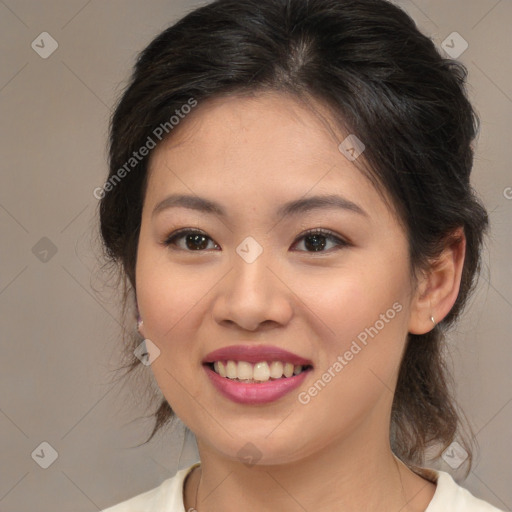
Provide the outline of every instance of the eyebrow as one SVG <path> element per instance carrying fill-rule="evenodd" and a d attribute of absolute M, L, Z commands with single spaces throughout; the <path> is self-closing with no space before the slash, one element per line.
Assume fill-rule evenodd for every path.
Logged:
<path fill-rule="evenodd" d="M 330 209 L 335 208 L 356 213 L 365 217 L 369 217 L 366 211 L 362 209 L 359 205 L 339 195 L 317 195 L 288 202 L 282 205 L 276 212 L 276 216 L 292 216 L 318 209 Z M 223 217 L 227 216 L 225 209 L 219 203 L 202 197 L 190 195 L 175 194 L 167 197 L 158 203 L 153 210 L 152 215 L 153 217 L 164 210 L 175 207 L 180 207 L 217 215 Z"/>

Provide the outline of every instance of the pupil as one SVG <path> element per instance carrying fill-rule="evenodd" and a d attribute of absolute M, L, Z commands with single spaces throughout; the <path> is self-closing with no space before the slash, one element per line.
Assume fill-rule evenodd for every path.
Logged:
<path fill-rule="evenodd" d="M 325 239 L 326 237 L 322 235 L 311 235 L 305 238 L 305 244 L 307 248 L 313 247 L 313 251 L 318 251 L 324 248 L 326 244 L 325 243 Z M 314 240 L 313 244 L 309 244 L 307 241 L 310 240 Z M 320 239 L 324 239 L 323 243 L 320 242 Z"/>
<path fill-rule="evenodd" d="M 192 250 L 198 250 L 203 249 L 207 246 L 206 237 L 200 234 L 192 234 L 187 237 L 187 247 Z M 200 246 L 193 244 L 197 244 L 202 238 L 203 242 Z M 190 244 L 188 243 L 191 242 Z"/>

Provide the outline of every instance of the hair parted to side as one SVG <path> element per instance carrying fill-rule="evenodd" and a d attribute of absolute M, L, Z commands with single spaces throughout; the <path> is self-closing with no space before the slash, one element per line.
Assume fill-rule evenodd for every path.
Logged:
<path fill-rule="evenodd" d="M 480 269 L 483 238 L 488 227 L 488 215 L 469 184 L 473 158 L 472 142 L 478 130 L 478 120 L 464 90 L 468 70 L 459 62 L 441 57 L 430 39 L 419 32 L 411 17 L 387 0 L 218 0 L 192 12 L 156 37 L 139 55 L 132 77 L 112 116 L 110 134 L 110 179 L 161 125 L 192 98 L 199 103 L 227 94 L 275 91 L 302 99 L 311 98 L 327 107 L 334 122 L 346 132 L 355 134 L 367 146 L 361 158 L 371 180 L 389 196 L 408 237 L 412 280 L 417 271 L 426 270 L 450 241 L 456 228 L 463 227 L 466 239 L 466 254 L 458 297 L 449 314 L 431 331 L 422 335 L 409 334 L 392 408 L 391 443 L 394 453 L 413 469 L 423 465 L 427 448 L 438 447 L 437 457 L 456 437 L 469 453 L 466 467 L 471 468 L 471 440 L 460 427 L 463 416 L 451 395 L 452 381 L 445 366 L 444 339 L 446 330 L 459 317 L 474 286 Z M 148 163 L 146 156 L 100 200 L 100 223 L 106 258 L 117 265 L 125 282 L 124 305 L 135 303 L 135 265 Z M 164 398 L 155 413 L 154 431 L 146 442 L 173 417 L 173 411 Z M 132 352 L 142 339 L 136 336 L 126 348 L 131 357 L 128 373 L 141 364 Z"/>

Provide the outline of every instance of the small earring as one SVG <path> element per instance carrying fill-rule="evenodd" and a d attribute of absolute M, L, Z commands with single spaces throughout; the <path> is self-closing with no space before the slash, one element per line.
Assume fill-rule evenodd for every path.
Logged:
<path fill-rule="evenodd" d="M 143 325 L 143 321 L 139 315 L 137 318 L 137 329 L 140 330 Z"/>
<path fill-rule="evenodd" d="M 435 328 L 436 323 L 434 317 L 432 316 L 430 316 L 430 320 L 431 320 Z"/>

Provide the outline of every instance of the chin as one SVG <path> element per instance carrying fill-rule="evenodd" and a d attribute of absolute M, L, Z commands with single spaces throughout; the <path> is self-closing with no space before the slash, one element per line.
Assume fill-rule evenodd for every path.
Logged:
<path fill-rule="evenodd" d="M 214 450 L 218 456 L 234 461 L 240 462 L 248 467 L 285 465 L 297 462 L 309 454 L 315 452 L 321 448 L 315 440 L 315 435 L 311 433 L 311 442 L 306 445 L 297 443 L 299 439 L 304 441 L 304 428 L 297 429 L 283 428 L 281 433 L 272 432 L 280 422 L 275 420 L 271 428 L 252 428 L 248 427 L 243 429 L 244 435 L 229 436 L 222 428 L 223 435 L 212 437 L 211 429 L 204 438 L 200 433 L 196 434 L 199 448 L 203 448 L 209 451 Z"/>

